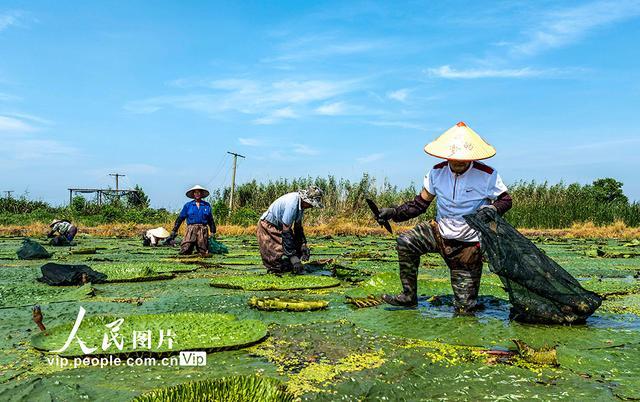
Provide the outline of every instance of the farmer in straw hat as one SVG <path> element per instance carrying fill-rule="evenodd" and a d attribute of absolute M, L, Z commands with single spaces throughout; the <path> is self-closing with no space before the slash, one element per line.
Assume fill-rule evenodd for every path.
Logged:
<path fill-rule="evenodd" d="M 187 228 L 185 236 L 180 245 L 180 254 L 191 254 L 194 248 L 202 255 L 208 255 L 208 250 L 209 234 L 216 234 L 216 226 L 212 214 L 212 210 L 210 204 L 202 199 L 209 195 L 209 191 L 198 185 L 197 185 L 185 192 L 187 197 L 193 199 L 185 204 L 180 214 L 176 220 L 170 238 L 172 241 L 176 237 L 180 226 L 186 218 L 187 224 Z"/>
<path fill-rule="evenodd" d="M 77 227 L 67 220 L 54 219 L 50 225 L 51 230 L 47 233 L 47 238 L 52 238 L 51 245 L 56 246 L 62 246 L 67 245 L 73 240 L 76 235 L 78 231 Z"/>
<path fill-rule="evenodd" d="M 494 169 L 478 161 L 495 156 L 495 149 L 464 123 L 460 122 L 423 148 L 427 154 L 447 160 L 436 165 L 425 175 L 423 188 L 416 198 L 395 208 L 382 208 L 379 215 L 380 224 L 390 220 L 401 222 L 417 217 L 426 211 L 432 200 L 436 197 L 436 221 L 420 223 L 412 229 L 401 234 L 397 240 L 400 276 L 403 292 L 398 295 L 383 295 L 383 300 L 391 305 L 412 307 L 417 305 L 417 279 L 420 256 L 429 252 L 439 252 L 449 268 L 456 312 L 464 314 L 469 313 L 478 308 L 477 299 L 482 271 L 482 257 L 478 233 L 469 227 L 463 216 L 484 208 L 492 208 L 502 215 L 511 208 L 512 200 L 501 178 Z"/>
<path fill-rule="evenodd" d="M 291 271 L 296 274 L 300 274 L 304 271 L 301 261 L 308 261 L 310 253 L 304 233 L 302 222 L 305 209 L 314 207 L 323 208 L 322 200 L 323 194 L 322 190 L 315 186 L 311 186 L 307 189 L 286 194 L 275 200 L 261 217 L 257 227 L 257 237 L 263 263 L 269 272 L 278 274 Z"/>
<path fill-rule="evenodd" d="M 171 234 L 163 227 L 159 227 L 150 229 L 143 233 L 142 238 L 144 246 L 157 246 L 159 241 L 166 240 L 163 244 L 172 246 L 176 243 L 171 239 Z"/>

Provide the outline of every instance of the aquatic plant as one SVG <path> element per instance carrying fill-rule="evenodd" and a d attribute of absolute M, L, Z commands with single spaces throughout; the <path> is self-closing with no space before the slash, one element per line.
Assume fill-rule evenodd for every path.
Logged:
<path fill-rule="evenodd" d="M 128 265 L 124 264 L 120 265 L 103 264 L 95 266 L 95 270 L 107 275 L 107 282 L 133 282 L 170 279 L 174 277 L 173 274 L 157 272 L 149 266 L 145 265 Z"/>
<path fill-rule="evenodd" d="M 339 376 L 348 373 L 377 368 L 381 366 L 385 363 L 384 352 L 381 350 L 365 353 L 355 353 L 347 356 L 334 364 L 324 363 L 312 363 L 305 367 L 298 373 L 291 375 L 287 384 L 290 391 L 297 396 L 313 392 L 321 392 L 320 386 L 336 381 Z"/>
<path fill-rule="evenodd" d="M 379 296 L 370 295 L 366 297 L 354 297 L 346 296 L 347 303 L 352 305 L 358 308 L 372 307 L 377 306 L 383 303 L 382 299 Z"/>
<path fill-rule="evenodd" d="M 322 300 L 307 300 L 300 298 L 260 297 L 262 298 L 255 297 L 251 297 L 248 304 L 252 307 L 256 308 L 260 310 L 271 311 L 283 310 L 290 311 L 295 311 L 299 312 L 304 311 L 313 311 L 328 308 L 329 302 Z"/>
<path fill-rule="evenodd" d="M 169 387 L 156 389 L 140 395 L 132 400 L 132 402 L 289 402 L 294 400 L 294 396 L 288 392 L 285 386 L 276 380 L 268 378 L 253 376 L 234 376 L 216 379 L 188 382 Z"/>
<path fill-rule="evenodd" d="M 546 346 L 538 349 L 533 348 L 522 341 L 517 339 L 513 339 L 520 357 L 522 357 L 526 362 L 534 364 L 556 366 L 558 365 L 557 352 L 556 346 L 550 347 Z"/>
<path fill-rule="evenodd" d="M 268 274 L 262 275 L 252 275 L 232 276 L 234 275 L 219 276 L 211 279 L 210 286 L 221 288 L 238 289 L 256 291 L 279 290 L 296 290 L 333 287 L 340 285 L 340 281 L 334 278 L 321 276 L 297 275 L 287 275 L 279 276 Z"/>
<path fill-rule="evenodd" d="M 69 250 L 69 253 L 73 255 L 85 255 L 94 254 L 98 253 L 96 248 L 73 248 Z"/>
<path fill-rule="evenodd" d="M 77 337 L 90 347 L 98 348 L 91 354 L 125 354 L 133 352 L 149 354 L 178 352 L 184 350 L 202 350 L 213 351 L 247 346 L 264 338 L 267 334 L 266 324 L 256 320 L 238 320 L 234 315 L 214 313 L 167 313 L 163 314 L 132 315 L 120 317 L 114 316 L 92 316 L 84 319 L 77 333 Z M 64 345 L 74 324 L 71 322 L 48 329 L 48 337 L 39 334 L 32 337 L 31 342 L 34 348 L 44 351 L 58 350 Z M 120 349 L 113 345 L 104 351 L 101 347 L 104 335 L 110 333 L 110 328 L 105 326 L 119 319 L 124 318 L 118 333 L 123 336 L 124 343 Z M 154 338 L 150 348 L 135 346 L 132 341 L 133 331 L 149 331 Z M 84 356 L 78 342 L 74 342 L 60 355 L 67 356 Z M 160 345 L 158 338 L 161 331 L 167 339 Z"/>

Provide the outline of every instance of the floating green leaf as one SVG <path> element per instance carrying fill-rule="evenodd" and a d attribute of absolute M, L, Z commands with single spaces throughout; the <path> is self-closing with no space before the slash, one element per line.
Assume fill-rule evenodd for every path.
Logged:
<path fill-rule="evenodd" d="M 76 335 L 89 347 L 97 347 L 92 355 L 138 353 L 151 354 L 176 352 L 186 350 L 201 350 L 214 351 L 247 346 L 259 341 L 267 335 L 266 325 L 256 320 L 237 320 L 235 316 L 229 314 L 209 313 L 168 313 L 164 314 L 134 315 L 120 317 L 116 316 L 101 316 L 85 317 Z M 31 341 L 34 348 L 45 351 L 58 350 L 64 345 L 71 332 L 74 323 L 70 322 L 50 329 L 43 333 L 33 336 Z M 105 326 L 123 317 L 124 319 L 118 332 L 124 343 L 121 350 L 114 344 L 103 350 L 102 344 L 105 334 L 110 338 L 112 333 L 110 328 Z M 152 347 L 133 347 L 134 330 L 138 333 L 150 330 Z M 60 355 L 67 356 L 80 356 L 85 355 L 76 340 Z M 160 344 L 160 332 L 164 333 L 164 342 Z M 173 340 L 169 346 L 169 338 Z"/>
<path fill-rule="evenodd" d="M 174 275 L 170 273 L 166 273 L 158 272 L 146 265 L 110 264 L 96 264 L 93 268 L 97 271 L 107 275 L 107 282 L 134 282 L 158 280 L 170 279 L 174 277 Z"/>
<path fill-rule="evenodd" d="M 303 275 L 289 275 L 279 276 L 268 274 L 265 275 L 219 276 L 212 279 L 210 285 L 214 287 L 257 291 L 276 290 L 296 290 L 333 287 L 339 285 L 340 281 L 331 277 Z"/>
<path fill-rule="evenodd" d="M 170 387 L 156 389 L 134 398 L 131 402 L 189 402 L 193 401 L 202 402 L 284 402 L 293 401 L 293 395 L 287 392 L 286 387 L 274 379 L 252 376 L 235 376 L 217 379 L 189 382 Z"/>
<path fill-rule="evenodd" d="M 323 300 L 307 300 L 300 298 L 290 298 L 268 297 L 264 297 L 260 298 L 256 297 L 252 297 L 249 301 L 249 305 L 260 310 L 273 311 L 279 310 L 294 311 L 310 311 L 323 309 L 327 307 L 329 303 Z"/>

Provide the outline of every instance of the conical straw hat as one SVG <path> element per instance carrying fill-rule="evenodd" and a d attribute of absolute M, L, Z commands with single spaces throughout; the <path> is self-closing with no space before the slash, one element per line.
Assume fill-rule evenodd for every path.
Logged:
<path fill-rule="evenodd" d="M 166 238 L 170 236 L 170 233 L 163 227 L 159 227 L 157 228 L 151 229 L 147 231 L 147 234 L 151 235 L 157 238 Z"/>
<path fill-rule="evenodd" d="M 193 199 L 195 198 L 193 194 L 195 190 L 200 190 L 202 194 L 202 198 L 204 198 L 208 197 L 210 193 L 209 192 L 208 190 L 199 185 L 196 185 L 190 189 L 186 192 L 186 196 Z"/>
<path fill-rule="evenodd" d="M 466 161 L 480 160 L 490 158 L 496 154 L 495 148 L 482 139 L 478 134 L 463 122 L 460 122 L 446 131 L 435 140 L 425 146 L 424 151 L 428 154 L 439 158 Z"/>

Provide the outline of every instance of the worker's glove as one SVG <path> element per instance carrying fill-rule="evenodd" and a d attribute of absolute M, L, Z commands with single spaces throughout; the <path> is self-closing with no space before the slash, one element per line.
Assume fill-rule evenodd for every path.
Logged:
<path fill-rule="evenodd" d="M 496 212 L 497 212 L 497 208 L 494 205 L 490 204 L 486 204 L 488 205 L 483 205 L 478 209 L 479 211 L 485 209 L 490 209 Z"/>
<path fill-rule="evenodd" d="M 301 260 L 304 261 L 309 261 L 311 254 L 309 247 L 308 248 L 307 244 L 303 244 L 301 247 Z"/>
<path fill-rule="evenodd" d="M 385 224 L 388 221 L 392 219 L 396 216 L 397 212 L 395 208 L 381 208 L 379 212 L 378 219 L 377 217 L 377 222 L 381 225 Z"/>
<path fill-rule="evenodd" d="M 293 267 L 293 273 L 297 275 L 299 275 L 303 274 L 304 270 L 303 264 L 302 263 L 299 257 L 295 256 L 290 256 L 289 260 Z"/>

